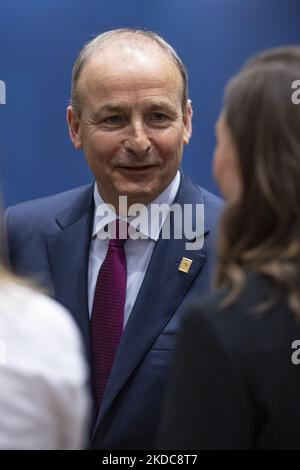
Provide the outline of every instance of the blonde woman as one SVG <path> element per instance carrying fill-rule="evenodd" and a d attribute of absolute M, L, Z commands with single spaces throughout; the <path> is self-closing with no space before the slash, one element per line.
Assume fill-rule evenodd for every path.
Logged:
<path fill-rule="evenodd" d="M 86 444 L 89 409 L 89 400 L 87 392 L 87 371 L 80 338 L 76 328 L 67 311 L 53 301 L 25 285 L 22 281 L 12 276 L 2 265 L 0 271 L 0 449 L 10 450 L 29 449 L 37 450 L 80 449 Z"/>

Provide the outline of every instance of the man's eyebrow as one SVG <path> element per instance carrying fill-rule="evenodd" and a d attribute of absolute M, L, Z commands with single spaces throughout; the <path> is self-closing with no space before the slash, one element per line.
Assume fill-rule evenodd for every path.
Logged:
<path fill-rule="evenodd" d="M 128 111 L 129 107 L 124 104 L 125 105 L 118 104 L 108 103 L 101 106 L 94 111 L 94 115 L 97 116 L 100 114 L 109 113 L 123 113 Z M 172 113 L 176 112 L 176 108 L 171 104 L 167 102 L 162 100 L 162 101 L 153 102 L 148 105 L 146 103 L 145 108 L 146 110 L 151 112 L 156 111 L 166 111 Z"/>
<path fill-rule="evenodd" d="M 150 111 L 156 110 L 160 110 L 165 109 L 171 111 L 176 111 L 176 108 L 169 103 L 164 101 L 156 101 L 158 102 L 151 103 L 149 107 Z"/>
<path fill-rule="evenodd" d="M 121 105 L 113 104 L 106 104 L 96 109 L 95 114 L 103 113 L 108 112 L 114 112 L 112 113 L 119 112 L 124 112 L 126 109 L 126 107 Z"/>

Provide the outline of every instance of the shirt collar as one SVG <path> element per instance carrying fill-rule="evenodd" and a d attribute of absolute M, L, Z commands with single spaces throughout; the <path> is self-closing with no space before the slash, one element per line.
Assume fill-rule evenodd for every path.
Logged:
<path fill-rule="evenodd" d="M 140 214 L 148 220 L 148 223 L 139 225 L 138 219 L 141 217 L 139 213 L 139 217 L 135 216 L 129 216 L 127 221 L 135 230 L 138 226 L 138 231 L 142 234 L 142 238 L 147 238 L 156 241 L 158 240 L 161 228 L 167 216 L 167 211 L 162 212 L 162 214 L 159 218 L 151 216 L 151 206 L 155 204 L 159 205 L 164 204 L 171 206 L 174 201 L 180 185 L 180 172 L 178 170 L 175 176 L 167 188 L 148 205 L 144 209 Z M 95 207 L 93 229 L 92 236 L 95 237 L 96 235 L 104 232 L 107 225 L 115 221 L 118 218 L 125 220 L 120 216 L 107 204 L 104 201 L 98 190 L 97 183 L 94 184 L 94 201 Z"/>

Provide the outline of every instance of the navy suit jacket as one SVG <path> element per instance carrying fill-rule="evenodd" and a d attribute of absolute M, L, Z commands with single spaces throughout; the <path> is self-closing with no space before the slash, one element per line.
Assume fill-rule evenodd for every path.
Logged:
<path fill-rule="evenodd" d="M 182 172 L 180 185 L 175 202 L 181 204 L 205 204 L 205 240 L 202 250 L 187 251 L 185 245 L 188 239 L 159 239 L 156 244 L 146 274 L 122 337 L 92 435 L 91 447 L 101 449 L 150 449 L 154 447 L 164 390 L 177 330 L 183 313 L 193 294 L 198 295 L 209 291 L 214 261 L 214 244 L 217 221 L 222 204 L 219 198 L 195 185 Z M 90 325 L 88 307 L 88 291 L 87 280 L 89 252 L 94 211 L 93 184 L 45 198 L 16 205 L 7 210 L 6 221 L 10 261 L 17 273 L 29 276 L 52 292 L 54 297 L 71 312 L 83 334 L 89 357 L 90 355 Z M 177 270 L 183 256 L 193 260 L 188 274 Z"/>

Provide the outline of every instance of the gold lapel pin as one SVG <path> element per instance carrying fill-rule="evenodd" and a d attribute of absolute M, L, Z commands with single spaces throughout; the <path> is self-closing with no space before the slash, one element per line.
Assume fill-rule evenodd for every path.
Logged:
<path fill-rule="evenodd" d="M 187 258 L 183 257 L 180 263 L 178 270 L 185 273 L 188 273 L 192 264 L 192 260 Z"/>

